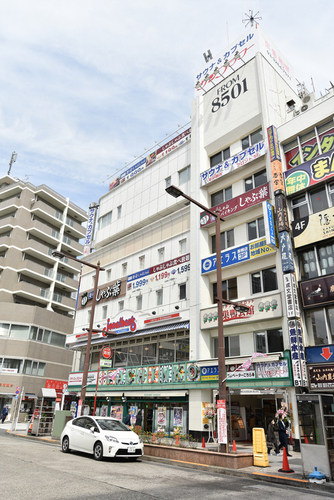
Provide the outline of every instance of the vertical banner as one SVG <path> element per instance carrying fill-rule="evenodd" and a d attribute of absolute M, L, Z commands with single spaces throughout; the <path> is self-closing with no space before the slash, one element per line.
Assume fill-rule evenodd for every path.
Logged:
<path fill-rule="evenodd" d="M 217 413 L 218 435 L 218 443 L 223 444 L 227 444 L 227 429 L 226 408 L 226 401 L 224 400 L 217 400 Z"/>
<path fill-rule="evenodd" d="M 83 257 L 89 254 L 91 249 L 91 245 L 94 235 L 95 224 L 98 205 L 95 203 L 91 203 L 89 207 L 89 214 L 87 224 L 86 235 L 84 245 Z"/>
<path fill-rule="evenodd" d="M 291 273 L 283 275 L 284 288 L 285 290 L 285 295 L 287 311 L 287 318 L 293 318 L 300 317 L 300 311 L 297 290 L 295 275 Z"/>
<path fill-rule="evenodd" d="M 263 207 L 263 211 L 264 221 L 266 240 L 266 244 L 271 247 L 276 249 L 277 245 L 276 230 L 275 226 L 274 213 L 274 209 L 272 205 L 267 201 L 262 202 Z"/>
<path fill-rule="evenodd" d="M 296 320 L 297 336 L 300 360 L 301 369 L 302 383 L 303 387 L 308 387 L 308 379 L 306 362 L 305 357 L 305 353 L 303 341 L 303 335 L 302 328 L 300 320 Z"/>
<path fill-rule="evenodd" d="M 290 272 L 290 273 L 295 271 L 293 259 L 293 255 L 291 239 L 290 234 L 285 231 L 280 233 L 279 234 L 280 252 L 281 256 L 282 270 L 284 272 Z"/>
<path fill-rule="evenodd" d="M 285 195 L 281 194 L 280 194 L 276 196 L 275 197 L 275 205 L 276 211 L 277 225 L 277 229 L 279 233 L 285 231 L 289 232 L 290 230 L 287 206 Z"/>
<path fill-rule="evenodd" d="M 283 176 L 281 160 L 277 130 L 275 126 L 271 126 L 267 128 L 267 132 L 271 166 L 273 183 L 273 187 L 275 196 L 285 190 L 284 178 Z"/>

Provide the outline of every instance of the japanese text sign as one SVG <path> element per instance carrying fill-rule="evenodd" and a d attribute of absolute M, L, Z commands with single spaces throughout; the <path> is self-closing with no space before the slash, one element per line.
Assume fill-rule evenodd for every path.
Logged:
<path fill-rule="evenodd" d="M 324 277 L 320 277 L 313 279 L 305 281 L 299 283 L 300 290 L 302 303 L 304 308 L 308 308 L 317 307 L 320 305 L 334 305 L 334 274 Z"/>
<path fill-rule="evenodd" d="M 296 280 L 294 274 L 290 273 L 291 274 L 283 274 L 283 278 L 285 293 L 287 312 L 287 317 L 290 318 L 300 317 L 300 311 L 297 292 Z"/>
<path fill-rule="evenodd" d="M 323 154 L 284 173 L 285 177 L 286 193 L 288 197 L 298 192 L 334 176 L 334 151 L 330 151 Z"/>
<path fill-rule="evenodd" d="M 275 196 L 276 219 L 277 221 L 277 229 L 279 233 L 285 231 L 289 232 L 288 231 L 290 230 L 288 214 L 287 209 L 287 205 L 285 195 L 281 194 Z"/>
<path fill-rule="evenodd" d="M 302 218 L 292 222 L 292 230 L 295 248 L 301 247 L 318 241 L 326 240 L 334 236 L 334 207 L 330 207 L 330 208 L 314 214 Z"/>
<path fill-rule="evenodd" d="M 283 272 L 294 272 L 295 268 L 294 267 L 293 255 L 291 239 L 290 234 L 285 231 L 280 233 L 279 234 L 279 239 L 281 259 L 282 269 Z"/>

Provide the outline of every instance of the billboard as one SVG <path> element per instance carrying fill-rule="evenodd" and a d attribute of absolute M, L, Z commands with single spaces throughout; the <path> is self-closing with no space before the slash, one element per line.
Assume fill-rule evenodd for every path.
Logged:
<path fill-rule="evenodd" d="M 324 277 L 320 277 L 302 282 L 299 283 L 301 298 L 303 307 L 306 308 L 318 307 L 320 305 L 330 305 L 334 304 L 334 274 Z"/>
<path fill-rule="evenodd" d="M 334 207 L 330 207 L 330 208 L 314 214 L 302 218 L 292 222 L 292 230 L 295 248 L 301 247 L 318 241 L 326 240 L 334 236 Z"/>
<path fill-rule="evenodd" d="M 290 234 L 285 231 L 280 233 L 279 234 L 279 242 L 281 258 L 282 270 L 284 272 L 293 272 L 295 271 L 293 259 L 293 255 L 291 239 Z"/>

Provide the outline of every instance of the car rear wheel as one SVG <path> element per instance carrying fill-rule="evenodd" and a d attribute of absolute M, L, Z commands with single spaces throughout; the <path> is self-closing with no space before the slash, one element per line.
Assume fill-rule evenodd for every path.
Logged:
<path fill-rule="evenodd" d="M 69 439 L 68 436 L 64 436 L 63 440 L 62 441 L 62 452 L 67 453 L 71 452 L 70 451 L 69 443 Z"/>
<path fill-rule="evenodd" d="M 95 445 L 94 448 L 94 459 L 99 461 L 102 460 L 103 456 L 103 447 L 102 443 L 98 441 Z"/>

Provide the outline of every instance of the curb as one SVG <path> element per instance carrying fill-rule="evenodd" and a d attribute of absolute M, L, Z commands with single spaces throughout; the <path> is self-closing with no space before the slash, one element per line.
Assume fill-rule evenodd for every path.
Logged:
<path fill-rule="evenodd" d="M 285 477 L 273 474 L 269 475 L 262 472 L 250 472 L 239 469 L 232 469 L 214 466 L 204 465 L 196 463 L 156 457 L 145 455 L 140 460 L 151 462 L 155 462 L 168 465 L 182 467 L 189 469 L 195 469 L 215 474 L 232 476 L 237 477 L 288 486 L 298 488 L 304 488 L 310 490 L 326 492 L 334 496 L 334 483 L 326 483 L 322 484 L 310 483 L 308 480 L 290 477 Z M 11 433 L 8 429 L 6 432 L 13 436 L 37 442 L 41 442 L 50 446 L 60 446 L 60 439 L 56 438 L 43 438 L 15 432 Z"/>

